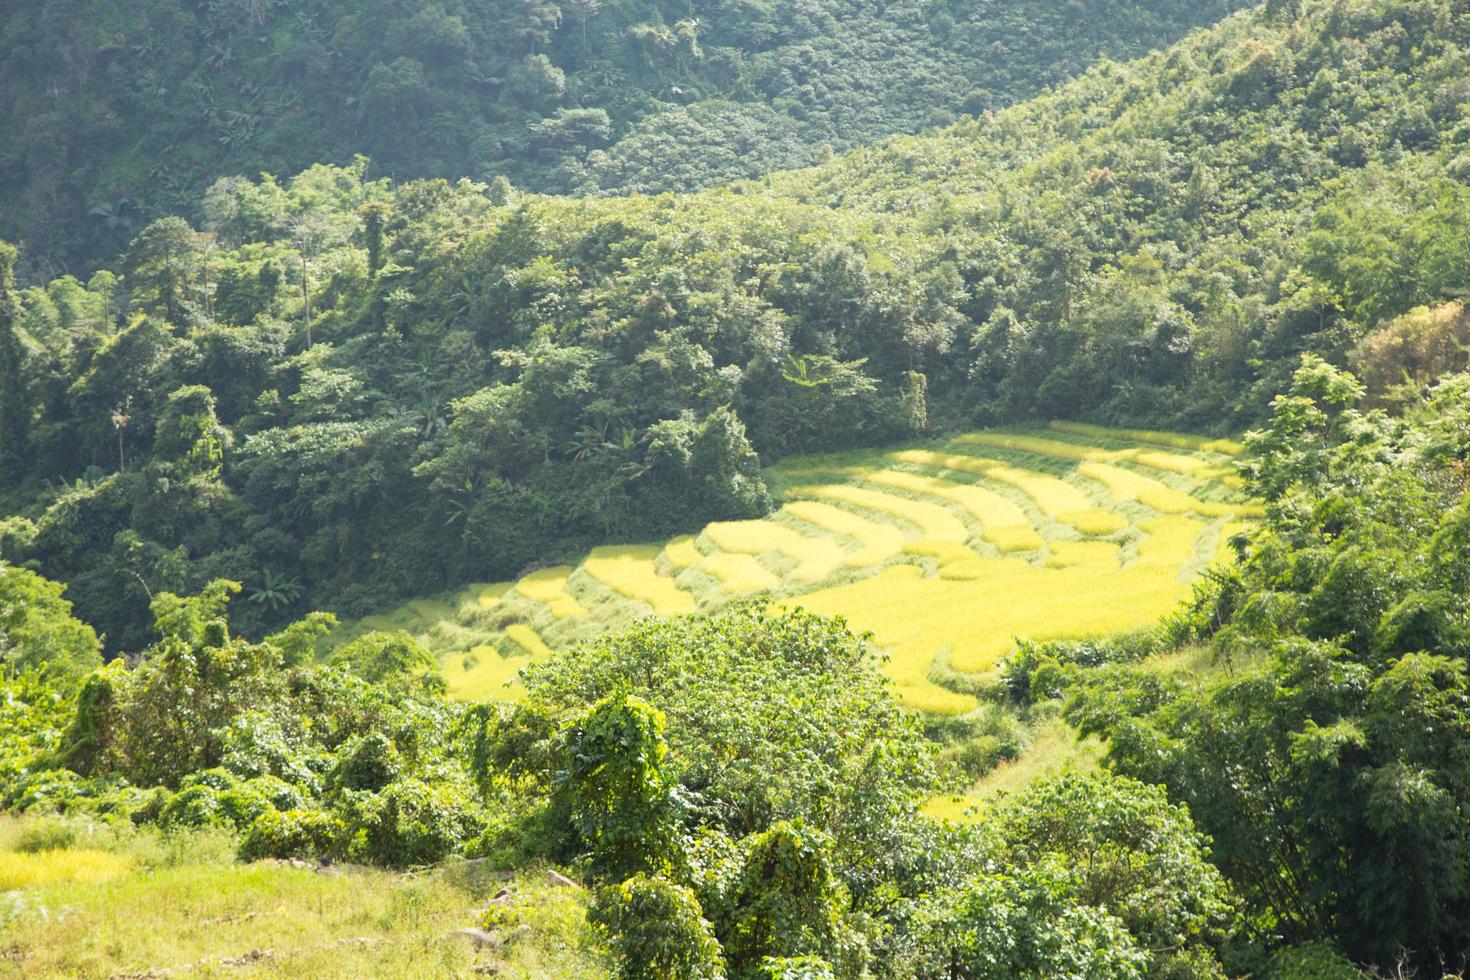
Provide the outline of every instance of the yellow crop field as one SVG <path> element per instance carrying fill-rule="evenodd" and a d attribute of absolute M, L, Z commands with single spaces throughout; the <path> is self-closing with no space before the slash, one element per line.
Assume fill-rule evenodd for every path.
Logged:
<path fill-rule="evenodd" d="M 1042 513 L 1085 534 L 1103 536 L 1115 533 L 1127 525 L 1127 521 L 1121 516 L 1095 506 L 1090 498 L 1076 486 L 1056 477 L 1006 465 L 995 465 L 988 470 L 986 477 L 1014 486 L 1032 499 Z"/>
<path fill-rule="evenodd" d="M 502 656 L 493 646 L 481 645 L 466 653 L 452 656 L 445 661 L 443 671 L 450 697 L 457 701 L 472 702 L 491 700 L 516 702 L 525 696 L 525 690 L 518 680 L 519 671 L 537 659 L 527 655 Z"/>
<path fill-rule="evenodd" d="M 893 461 L 984 476 L 992 467 L 1004 465 L 1001 461 L 960 454 L 953 454 L 924 450 L 906 450 L 893 453 L 888 457 Z"/>
<path fill-rule="evenodd" d="M 1062 421 L 1052 421 L 1049 427 L 1055 431 L 1093 438 L 1155 444 L 1178 449 L 1201 452 L 1210 452 L 1233 456 L 1240 455 L 1245 447 L 1237 441 L 1174 433 L 1137 429 L 1116 429 L 1082 423 Z"/>
<path fill-rule="evenodd" d="M 974 484 L 959 483 L 898 470 L 887 470 L 872 474 L 868 480 L 921 494 L 943 498 L 959 504 L 982 526 L 982 537 L 1003 552 L 1027 551 L 1041 548 L 1044 542 L 1032 527 L 1024 511 L 1012 501 L 999 493 Z"/>
<path fill-rule="evenodd" d="M 876 523 L 832 505 L 814 501 L 794 501 L 785 505 L 783 512 L 823 530 L 853 539 L 861 546 L 858 550 L 847 554 L 844 563 L 851 568 L 865 568 L 879 565 L 903 549 L 905 541 L 904 533 L 892 525 Z"/>
<path fill-rule="evenodd" d="M 550 655 L 552 651 L 532 628 L 523 624 L 513 624 L 506 628 L 505 635 L 526 654 L 534 658 L 538 658 Z"/>
<path fill-rule="evenodd" d="M 972 536 L 964 523 L 945 507 L 877 490 L 846 484 L 830 484 L 797 488 L 791 492 L 796 496 L 814 497 L 835 501 L 897 517 L 918 528 L 924 537 L 962 542 Z"/>
<path fill-rule="evenodd" d="M 914 709 L 939 715 L 969 711 L 977 701 L 938 682 L 946 677 L 983 675 L 1011 650 L 1016 639 L 1077 639 L 1135 629 L 1169 613 L 1190 591 L 1190 579 L 1209 562 L 1229 560 L 1228 538 L 1261 511 L 1258 503 L 1232 499 L 1228 449 L 1212 440 L 1056 425 L 1053 433 L 1019 431 L 958 436 L 934 448 L 839 453 L 783 463 L 771 477 L 788 500 L 776 514 L 760 519 L 720 522 L 664 543 L 596 548 L 578 565 L 543 569 L 512 583 L 473 586 L 347 625 L 338 635 L 352 637 L 370 628 L 406 630 L 441 654 L 451 696 L 463 700 L 521 698 L 518 671 L 559 649 L 648 613 L 669 616 L 714 609 L 739 596 L 768 591 L 777 605 L 844 617 L 857 630 L 871 632 L 898 699 Z M 978 455 L 989 446 L 1005 460 Z"/>
<path fill-rule="evenodd" d="M 965 674 L 990 670 L 1020 636 L 1043 640 L 1106 635 L 1138 627 L 1167 613 L 1190 592 L 1177 567 L 1144 560 L 1121 566 L 1117 548 L 1105 542 L 1073 542 L 1086 547 L 1068 550 L 1071 562 L 1064 567 L 1035 566 L 1014 557 L 980 561 L 974 578 L 926 578 L 914 566 L 894 566 L 864 580 L 823 589 L 791 601 L 819 614 L 844 616 L 855 628 L 873 631 L 875 643 L 891 655 L 885 667 L 902 702 L 917 709 L 937 713 L 966 710 L 975 702 L 961 699 L 928 679 L 935 658 L 946 651 L 951 668 Z"/>
<path fill-rule="evenodd" d="M 539 570 L 524 577 L 515 584 L 515 589 L 520 595 L 547 606 L 554 617 L 559 619 L 587 616 L 587 611 L 578 600 L 566 591 L 568 580 L 574 569 L 570 566 L 560 566 Z"/>
<path fill-rule="evenodd" d="M 747 554 L 721 553 L 704 557 L 697 566 L 707 571 L 720 582 L 727 593 L 734 595 L 778 589 L 781 583 L 780 578 L 760 564 L 755 557 Z"/>
<path fill-rule="evenodd" d="M 1208 517 L 1218 517 L 1242 514 L 1258 515 L 1261 505 L 1247 502 L 1231 502 L 1203 501 L 1152 478 L 1121 467 L 1100 463 L 1083 463 L 1078 466 L 1077 473 L 1103 483 L 1117 501 L 1135 500 L 1161 513 L 1174 515 L 1192 513 Z"/>
<path fill-rule="evenodd" d="M 465 591 L 475 604 L 484 609 L 492 608 L 499 604 L 505 595 L 516 584 L 511 582 L 490 584 L 473 584 L 467 587 Z"/>
<path fill-rule="evenodd" d="M 984 432 L 957 436 L 951 442 L 960 445 L 974 445 L 1029 453 L 1077 461 L 1098 460 L 1108 458 L 1110 451 L 1097 447 L 1028 435 L 998 432 Z"/>
<path fill-rule="evenodd" d="M 750 520 L 734 522 L 718 522 L 708 525 L 703 532 L 705 537 L 721 551 L 741 555 L 760 555 L 771 551 L 783 554 L 797 563 L 790 576 L 797 582 L 815 582 L 826 578 L 841 566 L 846 556 L 840 545 L 831 539 L 804 535 L 791 528 L 772 520 Z"/>
<path fill-rule="evenodd" d="M 0 892 L 34 888 L 68 882 L 91 883 L 117 877 L 132 870 L 132 862 L 126 857 L 105 851 L 86 848 L 66 848 L 33 852 L 7 852 L 0 859 Z"/>
<path fill-rule="evenodd" d="M 1173 516 L 1156 518 L 1138 525 L 1146 535 L 1139 545 L 1139 561 L 1171 568 L 1178 569 L 1194 560 L 1197 555 L 1197 543 L 1206 526 L 1203 522 L 1189 518 Z"/>
<path fill-rule="evenodd" d="M 679 571 L 697 564 L 703 557 L 696 546 L 695 541 L 695 536 L 689 535 L 670 540 L 663 549 L 663 555 L 673 569 Z"/>
<path fill-rule="evenodd" d="M 979 433 L 956 437 L 954 442 L 959 444 L 985 446 L 1080 462 L 1109 462 L 1124 459 L 1154 468 L 1189 476 L 1199 476 L 1218 469 L 1218 465 L 1207 459 L 1141 447 L 1131 447 L 1124 449 L 1108 449 L 1096 446 L 1029 435 L 1008 433 Z"/>
<path fill-rule="evenodd" d="M 654 562 L 663 547 L 655 546 L 608 546 L 594 549 L 581 567 L 587 574 L 620 595 L 647 604 L 657 615 L 679 615 L 693 612 L 696 607 L 693 597 L 676 586 L 671 578 L 658 573 Z"/>

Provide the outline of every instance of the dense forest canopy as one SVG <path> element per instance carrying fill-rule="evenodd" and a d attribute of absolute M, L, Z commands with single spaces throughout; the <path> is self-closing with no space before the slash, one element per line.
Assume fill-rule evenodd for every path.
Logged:
<path fill-rule="evenodd" d="M 196 589 L 221 574 L 247 584 L 242 627 L 258 632 L 314 605 L 352 616 L 465 580 L 495 581 L 602 540 L 637 540 L 767 508 L 758 466 L 789 452 L 891 441 L 955 424 L 1057 416 L 1236 430 L 1259 418 L 1304 349 L 1342 362 L 1356 351 L 1396 351 L 1412 368 L 1410 334 L 1454 335 L 1456 316 L 1390 322 L 1462 289 L 1465 234 L 1464 16 L 1446 2 L 1313 4 L 1300 19 L 1271 11 L 1239 16 L 1142 62 L 1103 64 L 1049 96 L 929 135 L 900 138 L 814 169 L 692 194 L 580 199 L 531 195 L 508 183 L 373 180 L 366 164 L 313 167 L 288 180 L 221 178 L 203 195 L 200 231 L 179 217 L 158 220 L 136 234 L 117 270 L 6 291 L 0 347 L 0 454 L 11 519 L 0 525 L 0 555 L 68 582 L 78 609 L 117 650 L 147 642 L 149 591 Z"/>
<path fill-rule="evenodd" d="M 134 3 L 115 0 L 66 0 L 12 7 L 0 20 L 0 237 L 26 243 L 26 276 L 83 275 L 115 256 L 146 223 L 167 213 L 197 217 L 199 196 L 221 174 L 293 174 L 319 162 L 347 164 L 359 153 L 372 157 L 376 173 L 396 178 L 505 176 L 538 192 L 678 191 L 820 160 L 824 155 L 1018 101 L 1072 75 L 1102 55 L 1130 58 L 1239 8 L 1240 1 L 1014 0 L 1003 4 L 853 0 L 702 2 L 695 0 L 445 0 L 424 4 L 395 0 L 223 0 Z"/>

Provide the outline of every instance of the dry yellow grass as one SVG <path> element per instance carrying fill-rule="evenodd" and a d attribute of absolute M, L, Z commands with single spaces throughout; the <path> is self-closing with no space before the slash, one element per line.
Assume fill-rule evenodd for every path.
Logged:
<path fill-rule="evenodd" d="M 793 501 L 783 507 L 784 513 L 826 531 L 853 539 L 860 546 L 858 550 L 846 554 L 844 564 L 853 568 L 865 568 L 877 566 L 901 551 L 906 541 L 903 533 L 892 525 L 876 523 L 832 505 L 815 501 Z"/>
<path fill-rule="evenodd" d="M 1044 542 L 1032 527 L 1025 512 L 1011 500 L 996 492 L 974 484 L 967 484 L 896 470 L 888 470 L 871 474 L 869 480 L 915 493 L 938 497 L 960 504 L 982 527 L 982 537 L 1003 552 L 1029 551 L 1041 548 Z"/>
<path fill-rule="evenodd" d="M 917 528 L 923 537 L 961 542 L 968 540 L 970 533 L 962 521 L 945 507 L 877 490 L 845 484 L 830 484 L 795 488 L 791 493 L 796 496 L 815 497 L 839 502 L 896 517 Z"/>
<path fill-rule="evenodd" d="M 795 581 L 806 583 L 819 581 L 831 575 L 844 562 L 845 554 L 840 545 L 832 539 L 806 536 L 787 526 L 771 520 L 749 520 L 734 522 L 719 522 L 708 525 L 703 532 L 705 537 L 720 550 L 731 554 L 754 555 L 776 552 L 786 556 L 797 563 L 790 575 Z"/>
<path fill-rule="evenodd" d="M 104 851 L 87 848 L 62 848 L 31 853 L 11 852 L 0 854 L 0 892 L 34 888 L 69 882 L 94 883 L 127 874 L 132 868 L 132 862 L 126 857 Z"/>
<path fill-rule="evenodd" d="M 593 549 L 581 568 L 589 575 L 618 594 L 650 606 L 657 615 L 679 615 L 693 612 L 696 607 L 693 597 L 676 586 L 671 578 L 658 573 L 655 561 L 662 546 L 610 546 Z"/>
<path fill-rule="evenodd" d="M 559 619 L 583 617 L 589 614 L 580 602 L 566 591 L 568 580 L 574 569 L 570 566 L 560 566 L 538 570 L 515 583 L 515 590 L 524 597 L 546 605 L 553 616 Z"/>
<path fill-rule="evenodd" d="M 780 578 L 760 564 L 756 558 L 747 554 L 722 553 L 703 557 L 698 567 L 708 572 L 719 581 L 726 594 L 735 595 L 777 589 L 781 583 Z"/>
<path fill-rule="evenodd" d="M 1240 455 L 1244 450 L 1243 444 L 1233 440 L 1138 429 L 1116 429 L 1076 422 L 1054 421 L 1049 424 L 1052 430 L 1093 438 L 1156 444 L 1177 449 L 1216 453 L 1233 456 Z"/>

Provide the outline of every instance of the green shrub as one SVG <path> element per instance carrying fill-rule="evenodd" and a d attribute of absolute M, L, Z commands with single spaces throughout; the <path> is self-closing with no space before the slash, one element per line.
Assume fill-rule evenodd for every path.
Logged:
<path fill-rule="evenodd" d="M 350 744 L 331 776 L 331 783 L 336 788 L 350 790 L 377 791 L 382 789 L 398 777 L 401 770 L 399 755 L 392 743 L 381 733 L 372 733 Z"/>
<path fill-rule="evenodd" d="M 330 814 L 315 810 L 293 809 L 284 811 L 268 810 L 259 815 L 250 826 L 240 846 L 240 857 L 245 860 L 257 860 L 265 858 L 314 858 L 331 853 L 342 828 L 341 822 Z"/>
<path fill-rule="evenodd" d="M 378 793 L 344 790 L 336 806 L 346 827 L 338 848 L 348 860 L 396 867 L 427 865 L 440 862 L 483 828 L 483 819 L 467 796 L 450 784 L 431 785 L 416 779 L 401 779 Z"/>
<path fill-rule="evenodd" d="M 665 980 L 676 977 L 686 980 L 719 980 L 725 976 L 721 948 L 692 891 L 665 879 L 639 874 L 619 884 L 601 887 L 587 917 L 609 940 L 620 976 L 626 980 Z"/>

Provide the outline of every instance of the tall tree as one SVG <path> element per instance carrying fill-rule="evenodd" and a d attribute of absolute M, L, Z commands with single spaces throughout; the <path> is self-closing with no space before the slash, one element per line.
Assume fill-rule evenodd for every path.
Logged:
<path fill-rule="evenodd" d="M 29 439 L 30 408 L 27 396 L 24 369 L 25 353 L 20 341 L 17 322 L 18 297 L 15 291 L 14 266 L 18 253 L 13 245 L 0 240 L 0 484 L 16 482 L 24 469 Z"/>

